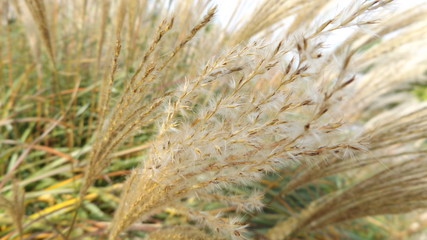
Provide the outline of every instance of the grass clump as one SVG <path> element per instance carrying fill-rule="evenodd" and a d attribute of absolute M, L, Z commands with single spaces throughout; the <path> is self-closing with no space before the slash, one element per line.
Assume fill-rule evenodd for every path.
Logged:
<path fill-rule="evenodd" d="M 338 1 L 260 1 L 251 14 L 246 15 L 243 0 L 225 25 L 215 19 L 222 6 L 202 1 L 145 1 L 123 0 L 95 1 L 25 1 L 2 1 L 0 39 L 8 48 L 1 48 L 0 73 L 2 87 L 0 130 L 0 172 L 0 207 L 0 238 L 5 239 L 291 239 L 389 238 L 417 236 L 418 231 L 409 230 L 409 216 L 417 218 L 416 210 L 425 208 L 425 173 L 426 103 L 416 98 L 413 86 L 422 86 L 426 67 L 426 8 L 422 5 L 399 8 L 400 0 L 351 1 L 337 7 Z M 331 40 L 345 31 L 344 41 L 331 44 Z M 385 228 L 398 221 L 399 233 Z"/>

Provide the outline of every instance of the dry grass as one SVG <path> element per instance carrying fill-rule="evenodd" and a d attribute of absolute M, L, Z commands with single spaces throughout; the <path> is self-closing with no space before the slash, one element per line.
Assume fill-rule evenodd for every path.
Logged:
<path fill-rule="evenodd" d="M 44 45 L 53 64 L 54 66 L 55 64 L 55 54 L 53 46 L 53 42 L 51 37 L 51 33 L 46 14 L 46 8 L 44 2 L 45 1 L 31 0 L 26 0 L 25 2 L 27 5 L 34 19 L 34 21 L 37 25 L 38 28 Z"/>
<path fill-rule="evenodd" d="M 1 239 L 49 238 L 54 239 L 137 239 L 134 229 L 142 229 L 149 239 L 289 239 L 309 233 L 358 218 L 388 214 L 400 214 L 426 207 L 425 188 L 426 173 L 425 149 L 427 110 L 426 103 L 415 98 L 410 92 L 412 84 L 424 81 L 427 61 L 425 5 L 398 10 L 391 14 L 389 10 L 397 0 L 349 1 L 344 8 L 336 8 L 337 1 L 261 1 L 251 13 L 245 14 L 243 8 L 235 11 L 224 27 L 214 19 L 219 9 L 206 1 L 145 1 L 123 0 L 97 1 L 52 1 L 27 0 L 23 1 L 0 1 L 0 54 L 0 84 L 6 86 L 0 98 L 0 144 L 5 150 L 0 155 L 1 186 L 0 207 Z M 310 185 L 322 187 L 322 180 L 332 176 L 345 183 L 311 195 L 308 203 L 290 204 L 289 197 L 303 197 L 300 190 Z M 331 46 L 329 41 L 344 30 L 352 32 L 341 43 Z M 291 215 L 278 215 L 276 206 L 289 206 Z M 277 219 L 265 228 L 268 221 L 263 212 L 273 213 Z M 276 175 L 280 182 L 271 183 L 267 179 Z"/>
<path fill-rule="evenodd" d="M 403 213 L 426 207 L 425 181 L 426 175 L 426 169 L 425 158 L 419 157 L 391 166 L 343 191 L 320 199 L 312 203 L 296 217 L 292 217 L 270 229 L 267 235 L 269 239 L 290 239 L 295 232 L 307 229 L 314 229 L 337 223 L 351 219 L 364 217 L 374 215 Z"/>

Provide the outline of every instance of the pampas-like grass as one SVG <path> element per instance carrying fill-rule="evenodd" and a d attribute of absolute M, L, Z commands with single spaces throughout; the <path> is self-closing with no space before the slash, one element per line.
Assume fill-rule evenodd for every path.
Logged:
<path fill-rule="evenodd" d="M 386 102 L 388 92 L 398 91 L 402 86 L 403 80 L 407 84 L 408 79 L 414 81 L 422 77 L 423 68 L 418 65 L 396 60 L 396 56 L 401 55 L 401 49 L 408 49 L 404 45 L 400 46 L 388 43 L 396 39 L 404 39 L 405 44 L 416 49 L 420 38 L 411 39 L 406 33 L 394 37 L 363 52 L 353 55 L 353 66 L 358 69 L 365 69 L 368 63 L 374 65 L 370 71 L 360 76 L 356 84 L 356 91 L 350 93 L 353 97 L 341 103 L 343 109 L 351 106 L 352 111 L 343 116 L 348 121 L 363 117 L 372 117 L 364 124 L 360 139 L 368 146 L 369 152 L 360 154 L 357 161 L 343 161 L 339 159 L 333 158 L 328 161 L 304 168 L 301 173 L 296 174 L 282 191 L 283 195 L 304 184 L 320 178 L 372 164 L 386 160 L 391 161 L 396 158 L 423 154 L 424 151 L 412 147 L 416 141 L 420 141 L 426 137 L 424 122 L 425 116 L 425 103 L 418 103 L 405 94 L 403 99 L 396 98 Z M 425 32 L 416 30 L 421 25 L 426 23 L 420 20 L 417 24 L 402 25 L 400 30 L 395 24 L 392 29 L 410 33 L 425 37 Z M 373 115 L 368 112 L 383 110 L 387 104 L 395 104 L 404 101 L 410 102 L 386 111 Z M 413 10 L 414 18 L 406 14 L 405 19 L 418 19 L 419 12 L 424 12 L 426 8 L 420 8 L 418 12 Z M 383 28 L 375 27 L 379 33 L 389 33 L 391 26 L 387 25 Z M 391 66 L 399 70 L 399 74 L 395 74 L 387 69 Z M 385 82 L 382 80 L 386 75 L 389 80 Z M 389 51 L 379 51 L 388 47 Z M 356 50 L 361 46 L 355 45 Z M 403 16 L 402 12 L 399 17 Z"/>
<path fill-rule="evenodd" d="M 270 229 L 267 235 L 269 239 L 275 240 L 284 239 L 289 239 L 297 232 L 306 229 L 314 229 L 325 226 L 330 224 L 337 223 L 351 219 L 374 215 L 403 213 L 427 207 L 425 188 L 426 180 L 426 161 L 424 157 L 417 157 L 399 164 L 396 164 L 374 175 L 335 195 L 329 196 L 319 199 L 311 204 L 296 217 L 292 217 L 283 222 L 277 224 L 274 228 Z"/>
<path fill-rule="evenodd" d="M 350 184 L 319 197 L 299 212 L 295 209 L 292 216 L 285 216 L 264 237 L 272 239 L 284 239 L 352 219 L 382 214 L 404 213 L 427 206 L 424 192 L 426 163 L 422 143 L 427 136 L 427 107 L 404 90 L 424 77 L 426 58 L 424 42 L 426 35 L 425 7 L 410 8 L 387 15 L 386 8 L 394 1 L 388 0 L 348 1 L 348 7 L 337 10 L 332 0 L 310 1 L 261 1 L 253 12 L 224 27 L 214 22 L 217 9 L 207 2 L 199 1 L 145 1 L 124 0 L 59 2 L 46 9 L 43 1 L 25 0 L 29 13 L 18 10 L 23 3 L 13 2 L 20 21 L 29 29 L 31 25 L 26 19 L 33 19 L 47 56 L 37 54 L 35 34 L 27 30 L 38 72 L 43 71 L 44 59 L 54 64 L 56 78 L 99 79 L 84 86 L 81 91 L 94 91 L 90 116 L 79 123 L 77 134 L 87 135 L 85 140 L 79 139 L 78 149 L 94 134 L 89 152 L 82 163 L 86 164 L 81 186 L 74 201 L 77 207 L 68 235 L 63 235 L 60 222 L 55 228 L 59 235 L 70 239 L 76 231 L 85 196 L 93 190 L 102 191 L 91 187 L 107 168 L 115 164 L 116 150 L 122 147 L 132 147 L 122 152 L 134 152 L 134 136 L 149 128 L 147 151 L 122 184 L 116 184 L 121 188 L 120 199 L 109 192 L 108 198 L 116 201 L 119 206 L 108 208 L 114 216 L 103 238 L 118 239 L 138 221 L 151 221 L 156 214 L 166 209 L 172 209 L 182 216 L 181 227 L 165 221 L 162 228 L 147 234 L 149 239 L 248 239 L 257 227 L 250 219 L 291 193 L 297 195 L 296 189 L 327 176 L 340 176 Z M 23 237 L 33 222 L 24 223 L 25 208 L 23 191 L 14 183 L 1 191 L 12 190 L 13 202 L 9 196 L 0 198 L 0 204 L 7 212 L 16 230 L 10 230 L 10 235 L 18 233 Z M 263 201 L 264 193 L 270 194 L 271 188 L 282 186 L 253 187 L 267 174 L 290 179 L 270 202 Z M 71 102 L 70 107 L 74 112 L 64 118 L 69 147 L 73 147 L 75 123 L 70 120 L 86 111 Z M 353 34 L 335 47 L 328 45 L 328 40 L 343 29 L 353 30 Z M 6 98 L 7 113 L 21 100 L 19 84 Z M 27 176 L 14 168 L 1 180 L 4 185 L 15 175 Z M 20 121 L 6 115 L 0 126 L 13 124 Z M 203 208 L 210 203 L 220 203 L 223 208 L 212 211 Z M 20 81 L 25 82 L 33 68 L 29 65 Z M 1 65 L 12 69 L 12 54 Z M 78 171 L 81 165 L 71 165 L 71 173 Z M 66 24 L 69 18 L 77 18 L 77 24 Z M 19 144 L 17 140 L 6 140 L 1 143 Z M 2 33 L 12 34 L 9 29 L 0 29 Z M 58 26 L 64 26 L 65 31 L 58 31 Z M 109 59 L 104 56 L 109 47 Z"/>
<path fill-rule="evenodd" d="M 81 189 L 82 196 L 97 176 L 109 163 L 111 160 L 110 156 L 113 150 L 130 135 L 135 130 L 143 125 L 148 125 L 157 118 L 159 113 L 156 111 L 167 95 L 160 97 L 147 105 L 140 106 L 140 102 L 147 92 L 147 84 L 151 84 L 156 80 L 156 76 L 163 70 L 179 51 L 184 47 L 186 43 L 192 39 L 199 30 L 209 22 L 213 15 L 216 9 L 211 9 L 200 23 L 193 28 L 185 39 L 178 43 L 178 44 L 169 56 L 160 65 L 146 64 L 150 56 L 166 32 L 170 30 L 173 24 L 173 20 L 163 22 L 160 26 L 156 36 L 150 46 L 147 50 L 140 64 L 128 83 L 119 101 L 118 105 L 111 114 L 109 119 L 105 121 L 101 121 L 98 132 L 96 141 L 89 158 L 89 163 L 85 175 L 84 183 Z M 117 38 L 111 70 L 105 83 L 103 90 L 103 98 L 101 110 L 101 120 L 104 120 L 107 113 L 107 108 L 110 96 L 111 87 L 114 80 L 114 76 L 117 66 L 117 60 L 120 53 L 121 44 L 120 41 L 120 33 L 117 29 L 116 34 Z M 123 12 L 119 12 L 118 20 L 120 24 L 123 22 Z M 142 76 L 138 75 L 142 72 Z M 119 28 L 122 25 L 118 24 Z"/>
<path fill-rule="evenodd" d="M 296 171 L 295 174 L 286 186 L 281 191 L 280 195 L 283 196 L 303 185 L 320 178 L 361 168 L 385 161 L 390 162 L 401 159 L 410 159 L 425 154 L 425 150 L 421 149 L 414 144 L 418 141 L 421 141 L 427 137 L 425 122 L 427 112 L 425 103 L 412 103 L 410 106 L 404 105 L 379 115 L 365 123 L 365 128 L 359 137 L 359 141 L 365 143 L 368 147 L 369 152 L 357 152 L 355 157 L 357 160 L 353 161 L 351 160 L 333 157 L 326 161 L 311 165 L 306 167 L 299 172 Z"/>
<path fill-rule="evenodd" d="M 309 86 L 309 82 L 316 83 L 316 79 L 320 77 L 320 69 L 312 68 L 320 56 L 314 53 L 321 51 L 321 44 L 313 45 L 321 34 L 353 24 L 357 16 L 379 7 L 374 4 L 363 5 L 341 23 L 337 20 L 327 22 L 314 27 L 308 38 L 297 39 L 271 46 L 256 42 L 232 50 L 214 59 L 205 66 L 198 77 L 189 80 L 175 90 L 169 92 L 168 103 L 165 110 L 166 115 L 160 118 L 158 134 L 153 142 L 148 158 L 141 166 L 133 171 L 125 184 L 121 198 L 121 202 L 111 228 L 110 239 L 116 239 L 119 233 L 139 219 L 145 219 L 169 205 L 176 204 L 181 199 L 193 196 L 199 197 L 208 196 L 214 192 L 232 185 L 247 184 L 260 179 L 264 173 L 296 163 L 311 163 L 316 159 L 333 155 L 339 158 L 363 149 L 355 137 L 358 132 L 345 131 L 346 125 L 340 122 L 333 113 L 329 114 L 333 103 L 344 97 L 341 92 L 350 85 L 356 78 L 350 74 L 348 64 L 340 68 L 328 66 L 338 72 L 338 78 L 327 87 Z M 244 236 L 242 227 L 238 225 L 227 227 L 221 219 L 213 216 L 205 215 L 201 219 L 196 211 L 192 216 L 208 224 L 203 224 L 225 237 L 240 238 Z M 280 72 L 276 85 L 259 92 L 254 92 L 252 87 L 257 81 L 261 81 L 273 71 Z M 201 93 L 214 82 L 223 88 L 219 95 L 212 95 L 210 100 L 203 105 L 200 100 Z M 232 204 L 239 201 L 237 196 L 226 195 L 219 197 Z M 286 57 L 289 59 L 281 71 L 277 68 L 280 60 Z M 249 206 L 259 206 L 258 202 L 249 202 Z M 326 26 L 333 23 L 331 29 Z M 314 58 L 308 56 L 319 56 Z"/>

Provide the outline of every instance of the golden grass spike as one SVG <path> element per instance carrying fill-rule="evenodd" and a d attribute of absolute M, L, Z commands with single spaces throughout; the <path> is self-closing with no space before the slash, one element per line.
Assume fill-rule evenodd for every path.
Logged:
<path fill-rule="evenodd" d="M 212 19 L 216 12 L 217 8 L 216 6 L 212 8 L 211 8 L 199 23 L 191 29 L 190 33 L 178 44 L 167 59 L 162 63 L 158 69 L 159 72 L 163 70 L 168 64 L 185 45 L 196 35 L 198 31 L 208 24 Z"/>
<path fill-rule="evenodd" d="M 44 0 L 25 0 L 26 3 L 37 25 L 42 39 L 47 51 L 50 58 L 54 66 L 56 66 L 55 57 L 55 52 L 54 50 L 52 37 L 48 22 L 46 10 L 44 2 Z"/>
<path fill-rule="evenodd" d="M 155 37 L 144 54 L 144 55 L 138 67 L 128 83 L 126 88 L 124 92 L 124 95 L 129 93 L 128 91 L 130 90 L 135 81 L 139 74 L 147 63 L 150 57 L 166 33 L 173 27 L 174 19 L 175 18 L 171 18 L 170 21 L 168 21 L 164 20 L 160 25 L 158 29 Z"/>
<path fill-rule="evenodd" d="M 103 123 L 109 107 L 111 91 L 112 86 L 114 81 L 118 63 L 118 59 L 120 55 L 122 45 L 121 40 L 121 34 L 124 22 L 124 19 L 126 15 L 126 0 L 121 0 L 116 14 L 115 31 L 115 38 L 116 38 L 114 46 L 112 61 L 109 73 L 103 79 L 101 87 L 101 94 L 99 104 L 100 102 L 100 123 Z M 98 132 L 101 126 L 98 124 Z"/>
<path fill-rule="evenodd" d="M 126 124 L 131 118 L 129 115 L 122 119 L 122 114 L 131 107 L 129 103 L 134 100 L 134 95 L 130 91 L 133 87 L 134 80 L 135 80 L 159 42 L 167 31 L 169 31 L 173 23 L 173 19 L 169 22 L 164 22 L 159 28 L 157 36 L 146 52 L 139 66 L 131 79 L 127 84 L 118 105 L 115 109 L 111 117 L 109 126 L 106 126 L 107 132 L 101 132 L 103 121 L 105 118 L 108 107 L 109 92 L 114 80 L 114 74 L 116 70 L 118 58 L 121 47 L 119 40 L 117 39 L 115 51 L 109 77 L 109 79 L 104 78 L 103 83 L 103 87 L 101 91 L 100 105 L 101 109 L 101 120 L 99 123 L 97 133 L 97 140 L 89 157 L 89 164 L 85 176 L 85 180 L 81 190 L 81 191 L 85 192 L 90 185 L 95 177 L 102 169 L 101 162 L 109 162 L 108 156 L 112 153 L 104 150 L 109 149 L 109 145 L 116 146 L 129 134 L 122 135 L 123 132 L 129 133 L 131 131 L 122 131 L 128 126 L 132 126 L 137 124 Z M 138 116 L 135 112 L 131 115 Z M 143 107 L 141 110 L 145 110 Z"/>
<path fill-rule="evenodd" d="M 100 70 L 101 64 L 102 48 L 103 50 L 106 34 L 107 22 L 108 18 L 108 14 L 110 7 L 110 1 L 102 1 L 101 12 L 101 19 L 97 44 L 97 71 L 99 74 Z"/>
<path fill-rule="evenodd" d="M 120 2 L 117 10 L 115 22 L 115 35 L 116 39 L 121 39 L 121 35 L 125 18 L 128 11 L 127 6 L 128 8 L 127 1 L 128 0 L 120 0 Z"/>

